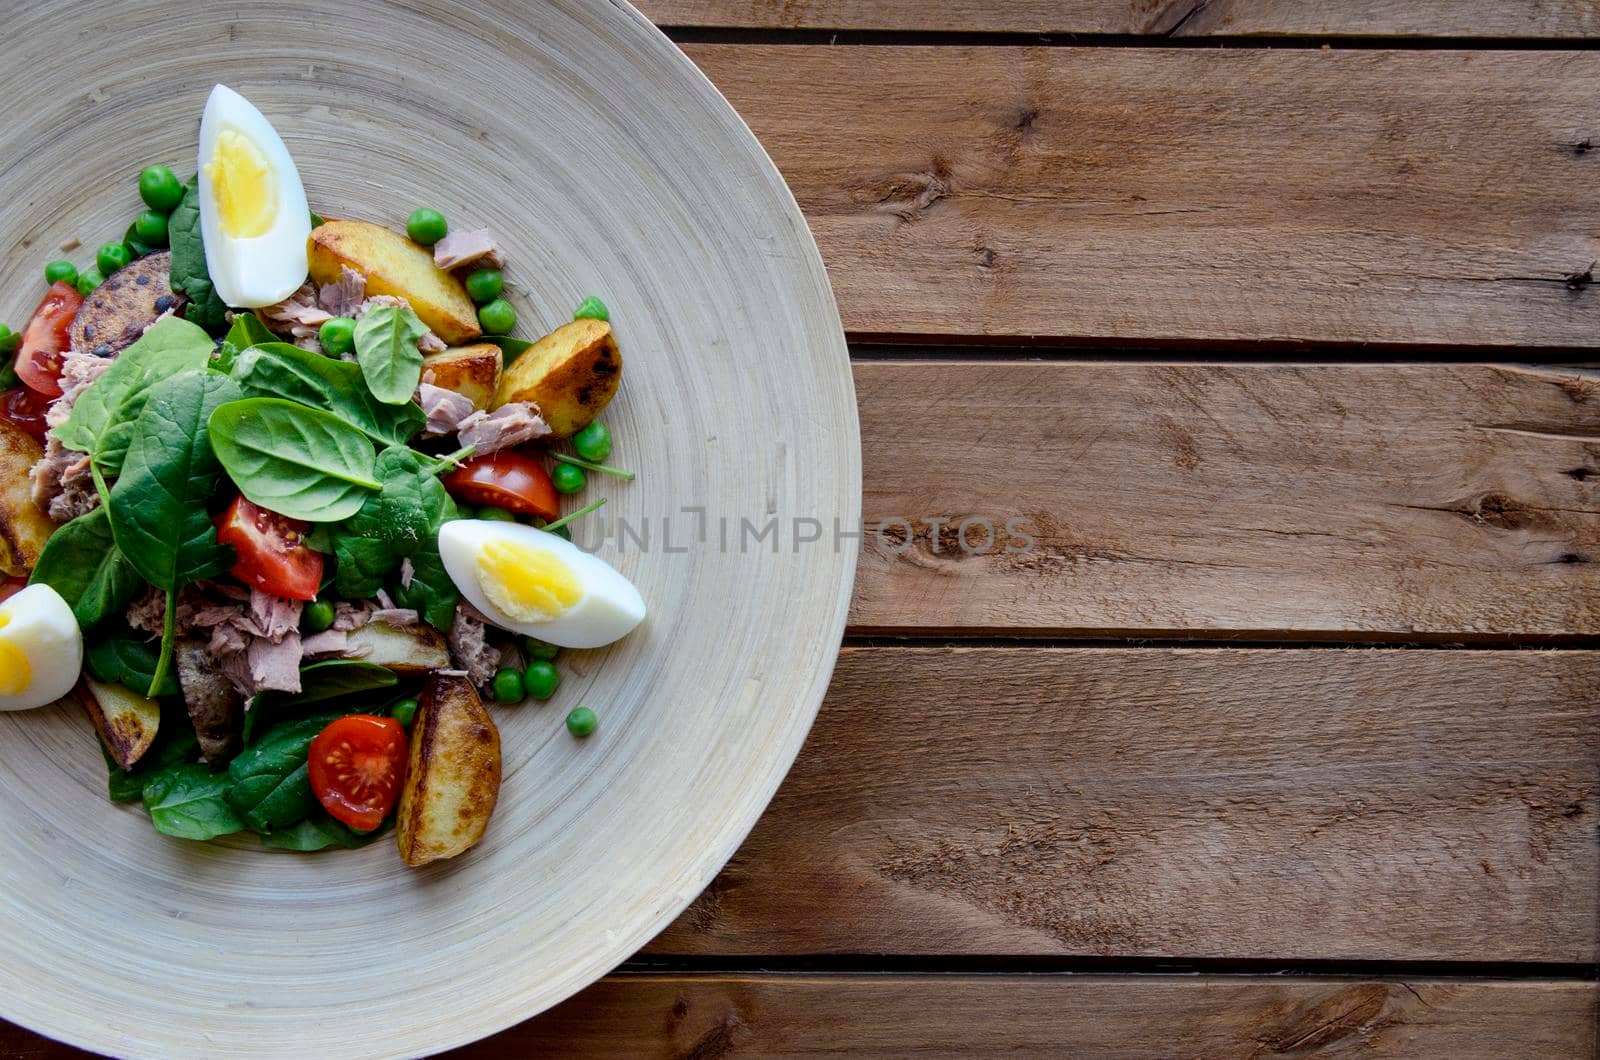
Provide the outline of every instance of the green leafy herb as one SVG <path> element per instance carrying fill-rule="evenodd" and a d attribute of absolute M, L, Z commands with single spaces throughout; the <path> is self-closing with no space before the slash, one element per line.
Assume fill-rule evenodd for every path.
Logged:
<path fill-rule="evenodd" d="M 348 522 L 331 530 L 337 566 L 336 591 L 347 598 L 363 598 L 375 594 L 403 559 L 436 550 L 439 525 L 458 516 L 456 507 L 436 475 L 445 462 L 430 458 L 404 446 L 393 446 L 378 455 L 374 471 L 383 484 L 379 493 L 369 496 Z M 448 606 L 454 609 L 456 593 L 451 589 Z"/>
<path fill-rule="evenodd" d="M 556 520 L 551 522 L 539 528 L 552 533 L 566 526 L 578 518 L 588 515 L 602 507 L 606 502 L 606 498 L 601 498 Z"/>
<path fill-rule="evenodd" d="M 314 852 L 332 847 L 354 849 L 367 845 L 387 833 L 392 825 L 392 817 L 375 830 L 364 833 L 357 832 L 323 812 L 319 812 L 294 826 L 262 837 L 262 846 L 304 852 Z"/>
<path fill-rule="evenodd" d="M 395 585 L 394 598 L 400 606 L 416 610 L 426 622 L 447 635 L 453 622 L 459 591 L 445 569 L 435 539 L 412 556 L 412 576 L 409 586 Z"/>
<path fill-rule="evenodd" d="M 185 319 L 213 333 L 220 332 L 227 324 L 227 307 L 217 295 L 206 265 L 204 242 L 200 226 L 199 185 L 197 176 L 187 184 L 183 198 L 169 217 L 169 243 L 171 251 L 170 286 L 176 291 L 184 293 L 188 300 L 183 312 Z"/>
<path fill-rule="evenodd" d="M 325 219 L 314 211 L 310 211 L 310 216 L 311 226 L 314 228 L 319 227 L 326 223 Z"/>
<path fill-rule="evenodd" d="M 186 711 L 180 702 L 169 702 L 162 706 L 162 718 L 155 741 L 132 770 L 122 770 L 106 755 L 108 770 L 108 797 L 115 802 L 139 801 L 150 778 L 168 767 L 181 763 L 194 762 L 199 758 L 199 745 Z"/>
<path fill-rule="evenodd" d="M 409 307 L 380 306 L 369 310 L 358 320 L 354 334 L 357 361 L 371 392 L 379 401 L 389 404 L 410 403 L 420 380 L 424 358 L 417 344 L 428 329 Z"/>
<path fill-rule="evenodd" d="M 182 371 L 203 368 L 211 354 L 212 341 L 201 329 L 179 318 L 165 318 L 154 323 L 147 332 L 112 361 L 104 373 L 79 395 L 66 422 L 54 430 L 59 442 L 69 449 L 96 454 L 102 466 L 119 467 L 129 434 L 151 386 Z M 108 447 L 118 449 L 114 461 L 109 459 Z"/>
<path fill-rule="evenodd" d="M 174 837 L 204 841 L 243 830 L 245 826 L 225 798 L 229 783 L 226 774 L 213 773 L 205 764 L 185 763 L 165 767 L 150 777 L 143 791 L 143 800 L 158 833 Z"/>
<path fill-rule="evenodd" d="M 240 353 L 252 347 L 278 340 L 253 313 L 242 313 L 236 315 L 217 352 L 216 365 L 221 371 L 230 371 Z"/>
<path fill-rule="evenodd" d="M 279 398 L 251 398 L 231 402 L 217 409 L 210 422 L 212 444 L 231 480 L 250 501 L 288 517 L 318 522 L 335 522 L 352 516 L 381 484 L 374 476 L 374 451 L 370 439 L 361 431 L 332 414 Z"/>
<path fill-rule="evenodd" d="M 297 693 L 267 691 L 259 694 L 246 714 L 243 737 L 247 745 L 280 721 L 308 707 L 336 700 L 347 706 L 362 706 L 368 693 L 391 688 L 399 681 L 393 672 L 382 666 L 357 660 L 334 659 L 305 665 L 301 670 L 301 691 Z"/>
<path fill-rule="evenodd" d="M 386 404 L 375 399 L 365 385 L 361 368 L 357 364 L 325 357 L 286 343 L 270 342 L 242 351 L 231 372 L 247 397 L 280 397 L 328 412 L 356 427 L 382 446 L 404 444 L 423 427 L 427 419 L 421 409 L 409 400 L 402 404 Z"/>
<path fill-rule="evenodd" d="M 170 661 L 175 632 L 176 599 L 182 585 L 223 572 L 231 563 L 231 551 L 219 544 L 206 507 L 216 488 L 219 467 L 209 441 L 207 425 L 214 411 L 238 397 L 238 386 L 225 376 L 206 371 L 180 373 L 153 387 L 135 422 L 121 476 L 109 497 L 111 529 L 117 546 L 146 580 L 168 594 L 160 656 L 149 695 L 154 695 Z"/>
<path fill-rule="evenodd" d="M 508 366 L 519 356 L 532 346 L 532 342 L 508 336 L 483 336 L 479 341 L 495 344 L 501 349 L 503 364 Z"/>
<path fill-rule="evenodd" d="M 139 694 L 158 697 L 178 695 L 180 690 L 176 677 L 170 670 L 163 674 L 159 686 L 155 684 L 160 657 L 156 647 L 139 636 L 128 633 L 109 636 L 89 644 L 86 650 L 85 663 L 92 677 L 106 684 L 120 684 Z"/>
<path fill-rule="evenodd" d="M 30 579 L 30 584 L 49 584 L 68 602 L 81 629 L 88 630 L 109 617 L 123 613 L 144 585 L 138 571 L 116 546 L 106 508 L 100 507 L 61 526 L 48 539 Z"/>
<path fill-rule="evenodd" d="M 307 756 L 310 743 L 337 714 L 328 714 L 278 725 L 255 745 L 248 747 L 233 759 L 228 770 L 227 801 L 252 829 L 265 833 L 289 827 L 303 820 L 318 807 L 308 779 Z"/>

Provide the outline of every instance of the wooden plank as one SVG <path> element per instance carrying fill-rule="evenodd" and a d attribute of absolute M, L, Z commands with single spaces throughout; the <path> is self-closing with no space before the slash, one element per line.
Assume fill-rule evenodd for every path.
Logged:
<path fill-rule="evenodd" d="M 1512 0 L 1474 4 L 1451 0 L 1415 0 L 1402 4 L 1387 0 L 1205 0 L 970 0 L 703 0 L 640 0 L 637 7 L 663 27 L 1071 34 L 1154 35 L 1184 37 L 1251 35 L 1371 36 L 1578 39 L 1600 35 L 1600 12 L 1587 0 Z"/>
<path fill-rule="evenodd" d="M 1563 280 L 1595 262 L 1600 200 L 1589 192 L 1600 157 L 1600 53 L 691 45 L 686 49 L 753 126 L 803 205 L 830 270 L 846 329 L 859 338 L 941 337 L 1066 342 L 1358 342 L 1411 345 L 1594 347 L 1597 289 L 1570 290 Z"/>
<path fill-rule="evenodd" d="M 612 976 L 545 1015 L 453 1055 L 465 1057 L 516 1056 L 714 1058 L 733 1056 L 788 1057 L 828 1055 L 899 1056 L 1264 1056 L 1339 1053 L 1496 1059 L 1509 1056 L 1593 1057 L 1596 986 L 1584 982 L 1294 979 L 1245 977 L 967 976 L 647 976 Z"/>
<path fill-rule="evenodd" d="M 1600 955 L 1600 653 L 1319 649 L 869 649 L 843 651 L 829 696 L 798 763 L 740 853 L 689 910 L 650 947 L 653 954 L 1048 954 L 1231 958 L 1594 962 Z"/>
<path fill-rule="evenodd" d="M 863 440 L 865 532 L 850 623 L 855 633 L 970 633 L 1307 638 L 1446 641 L 1595 635 L 1600 619 L 1600 377 L 1568 371 L 1486 365 L 857 362 L 855 374 Z M 959 547 L 955 529 L 969 517 L 967 548 Z M 1033 543 L 1024 538 L 1003 532 L 1013 518 Z M 994 548 L 987 545 L 983 519 L 996 530 Z"/>

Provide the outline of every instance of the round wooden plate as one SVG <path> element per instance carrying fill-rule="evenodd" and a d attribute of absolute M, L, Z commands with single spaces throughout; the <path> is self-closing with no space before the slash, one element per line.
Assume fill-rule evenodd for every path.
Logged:
<path fill-rule="evenodd" d="M 0 1016 L 77 1045 L 119 1055 L 374 1055 L 423 1053 L 466 1042 L 520 1021 L 569 996 L 635 952 L 687 905 L 735 851 L 794 759 L 825 690 L 844 623 L 856 552 L 846 532 L 859 523 L 860 457 L 851 378 L 841 327 L 819 255 L 790 193 L 750 132 L 699 71 L 633 9 L 616 1 L 273 0 L 190 6 L 149 0 L 39 1 L 8 11 L 9 60 L 0 66 L 0 318 L 18 327 L 42 292 L 41 266 L 57 256 L 88 262 L 97 244 L 120 236 L 138 208 L 134 178 L 149 162 L 193 172 L 199 112 L 214 81 L 239 89 L 274 121 L 298 162 L 314 210 L 401 226 L 413 206 L 434 205 L 460 227 L 491 226 L 506 249 L 523 336 L 536 337 L 593 292 L 609 303 L 626 366 L 621 392 L 604 417 L 618 439 L 613 461 L 640 471 L 632 484 L 595 476 L 586 495 L 611 502 L 580 538 L 636 582 L 652 611 L 642 629 L 607 651 L 563 654 L 564 683 L 552 702 L 495 709 L 506 754 L 502 800 L 483 844 L 460 859 L 418 872 L 402 867 L 390 839 L 359 851 L 300 855 L 264 850 L 249 840 L 200 845 L 158 837 L 141 808 L 109 804 L 100 750 L 84 718 L 54 710 L 0 716 Z M 563 715 L 579 703 L 595 707 L 601 727 L 585 742 L 564 732 Z"/>

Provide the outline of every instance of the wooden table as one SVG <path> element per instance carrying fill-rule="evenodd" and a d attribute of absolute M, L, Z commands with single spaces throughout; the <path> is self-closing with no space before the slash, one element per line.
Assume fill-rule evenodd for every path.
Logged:
<path fill-rule="evenodd" d="M 556 1010 L 466 1052 L 709 1057 L 837 1052 L 1233 1056 L 1349 1051 L 1474 1057 L 1595 1055 L 1600 896 L 1600 374 L 1586 367 L 1600 342 L 1600 53 L 1600 8 L 1588 0 L 1328 0 L 649 0 L 644 5 L 743 112 L 790 182 L 823 249 L 856 358 L 869 532 L 895 517 L 1024 519 L 1034 548 L 969 556 L 943 528 L 918 521 L 904 550 L 864 545 L 851 622 L 831 692 L 800 762 L 741 853 L 683 917 L 625 968 Z M 0 1054 L 35 1057 L 70 1053 L 17 1029 L 0 1029 Z"/>

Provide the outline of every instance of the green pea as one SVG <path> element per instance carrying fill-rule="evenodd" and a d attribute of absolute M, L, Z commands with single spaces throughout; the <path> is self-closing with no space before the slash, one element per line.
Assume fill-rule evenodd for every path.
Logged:
<path fill-rule="evenodd" d="M 350 317 L 333 317 L 322 324 L 319 330 L 319 339 L 325 353 L 331 356 L 340 356 L 354 352 L 354 342 L 353 338 L 356 322 Z"/>
<path fill-rule="evenodd" d="M 551 480 L 558 493 L 571 494 L 581 491 L 586 486 L 586 474 L 582 468 L 570 464 L 558 463 L 551 473 Z"/>
<path fill-rule="evenodd" d="M 309 633 L 318 633 L 331 628 L 335 619 L 335 607 L 332 602 L 325 600 L 317 600 L 306 604 L 303 609 L 301 620 L 301 631 Z"/>
<path fill-rule="evenodd" d="M 536 638 L 526 637 L 524 641 L 524 652 L 530 660 L 553 661 L 557 656 L 560 650 L 558 646 L 543 641 Z"/>
<path fill-rule="evenodd" d="M 395 703 L 390 710 L 390 714 L 404 727 L 410 729 L 419 705 L 418 701 L 412 697 Z"/>
<path fill-rule="evenodd" d="M 522 702 L 525 696 L 523 673 L 513 668 L 506 667 L 498 670 L 491 681 L 491 694 L 495 701 L 502 704 L 514 704 Z"/>
<path fill-rule="evenodd" d="M 20 345 L 21 336 L 13 331 L 6 325 L 0 323 L 0 354 L 8 355 L 15 352 Z"/>
<path fill-rule="evenodd" d="M 502 508 L 491 506 L 487 506 L 479 510 L 476 517 L 481 520 L 508 522 L 516 522 L 516 515 L 512 512 Z"/>
<path fill-rule="evenodd" d="M 496 298 L 478 309 L 478 318 L 484 333 L 495 335 L 508 335 L 517 325 L 517 313 L 510 303 L 503 298 Z"/>
<path fill-rule="evenodd" d="M 583 300 L 573 314 L 573 319 L 595 319 L 603 321 L 609 321 L 609 312 L 607 307 L 598 297 L 590 296 Z"/>
<path fill-rule="evenodd" d="M 104 277 L 99 269 L 94 266 L 79 273 L 76 283 L 76 287 L 79 293 L 86 297 L 90 294 L 104 282 Z"/>
<path fill-rule="evenodd" d="M 572 437 L 572 445 L 578 456 L 596 463 L 604 462 L 610 454 L 612 447 L 612 439 L 609 431 L 601 422 L 593 421 Z"/>
<path fill-rule="evenodd" d="M 145 168 L 141 173 L 138 181 L 140 198 L 152 209 L 169 214 L 180 202 L 184 193 L 184 188 L 174 173 L 167 166 L 155 165 Z"/>
<path fill-rule="evenodd" d="M 135 220 L 134 229 L 138 241 L 152 247 L 166 246 L 169 241 L 168 220 L 165 214 L 150 210 L 140 212 Z"/>
<path fill-rule="evenodd" d="M 100 272 L 105 275 L 109 275 L 127 266 L 132 259 L 132 255 L 128 247 L 122 241 L 105 243 L 99 248 L 96 254 L 96 264 Z"/>
<path fill-rule="evenodd" d="M 488 303 L 499 297 L 503 289 L 503 273 L 497 268 L 480 268 L 469 274 L 465 281 L 466 291 L 474 302 L 480 304 Z"/>
<path fill-rule="evenodd" d="M 577 707 L 566 716 L 566 726 L 572 735 L 580 738 L 587 737 L 595 731 L 598 719 L 594 711 L 587 707 Z"/>
<path fill-rule="evenodd" d="M 423 245 L 430 246 L 436 243 L 448 233 L 448 223 L 439 211 L 427 208 L 420 208 L 412 212 L 407 223 L 407 233 L 412 240 Z"/>
<path fill-rule="evenodd" d="M 65 282 L 69 284 L 75 284 L 78 276 L 78 270 L 72 262 L 64 260 L 57 260 L 46 264 L 44 271 L 44 276 L 47 283 Z"/>
<path fill-rule="evenodd" d="M 536 700 L 547 700 L 554 694 L 560 682 L 560 677 L 555 667 L 548 661 L 536 660 L 530 663 L 524 675 L 525 692 Z"/>

